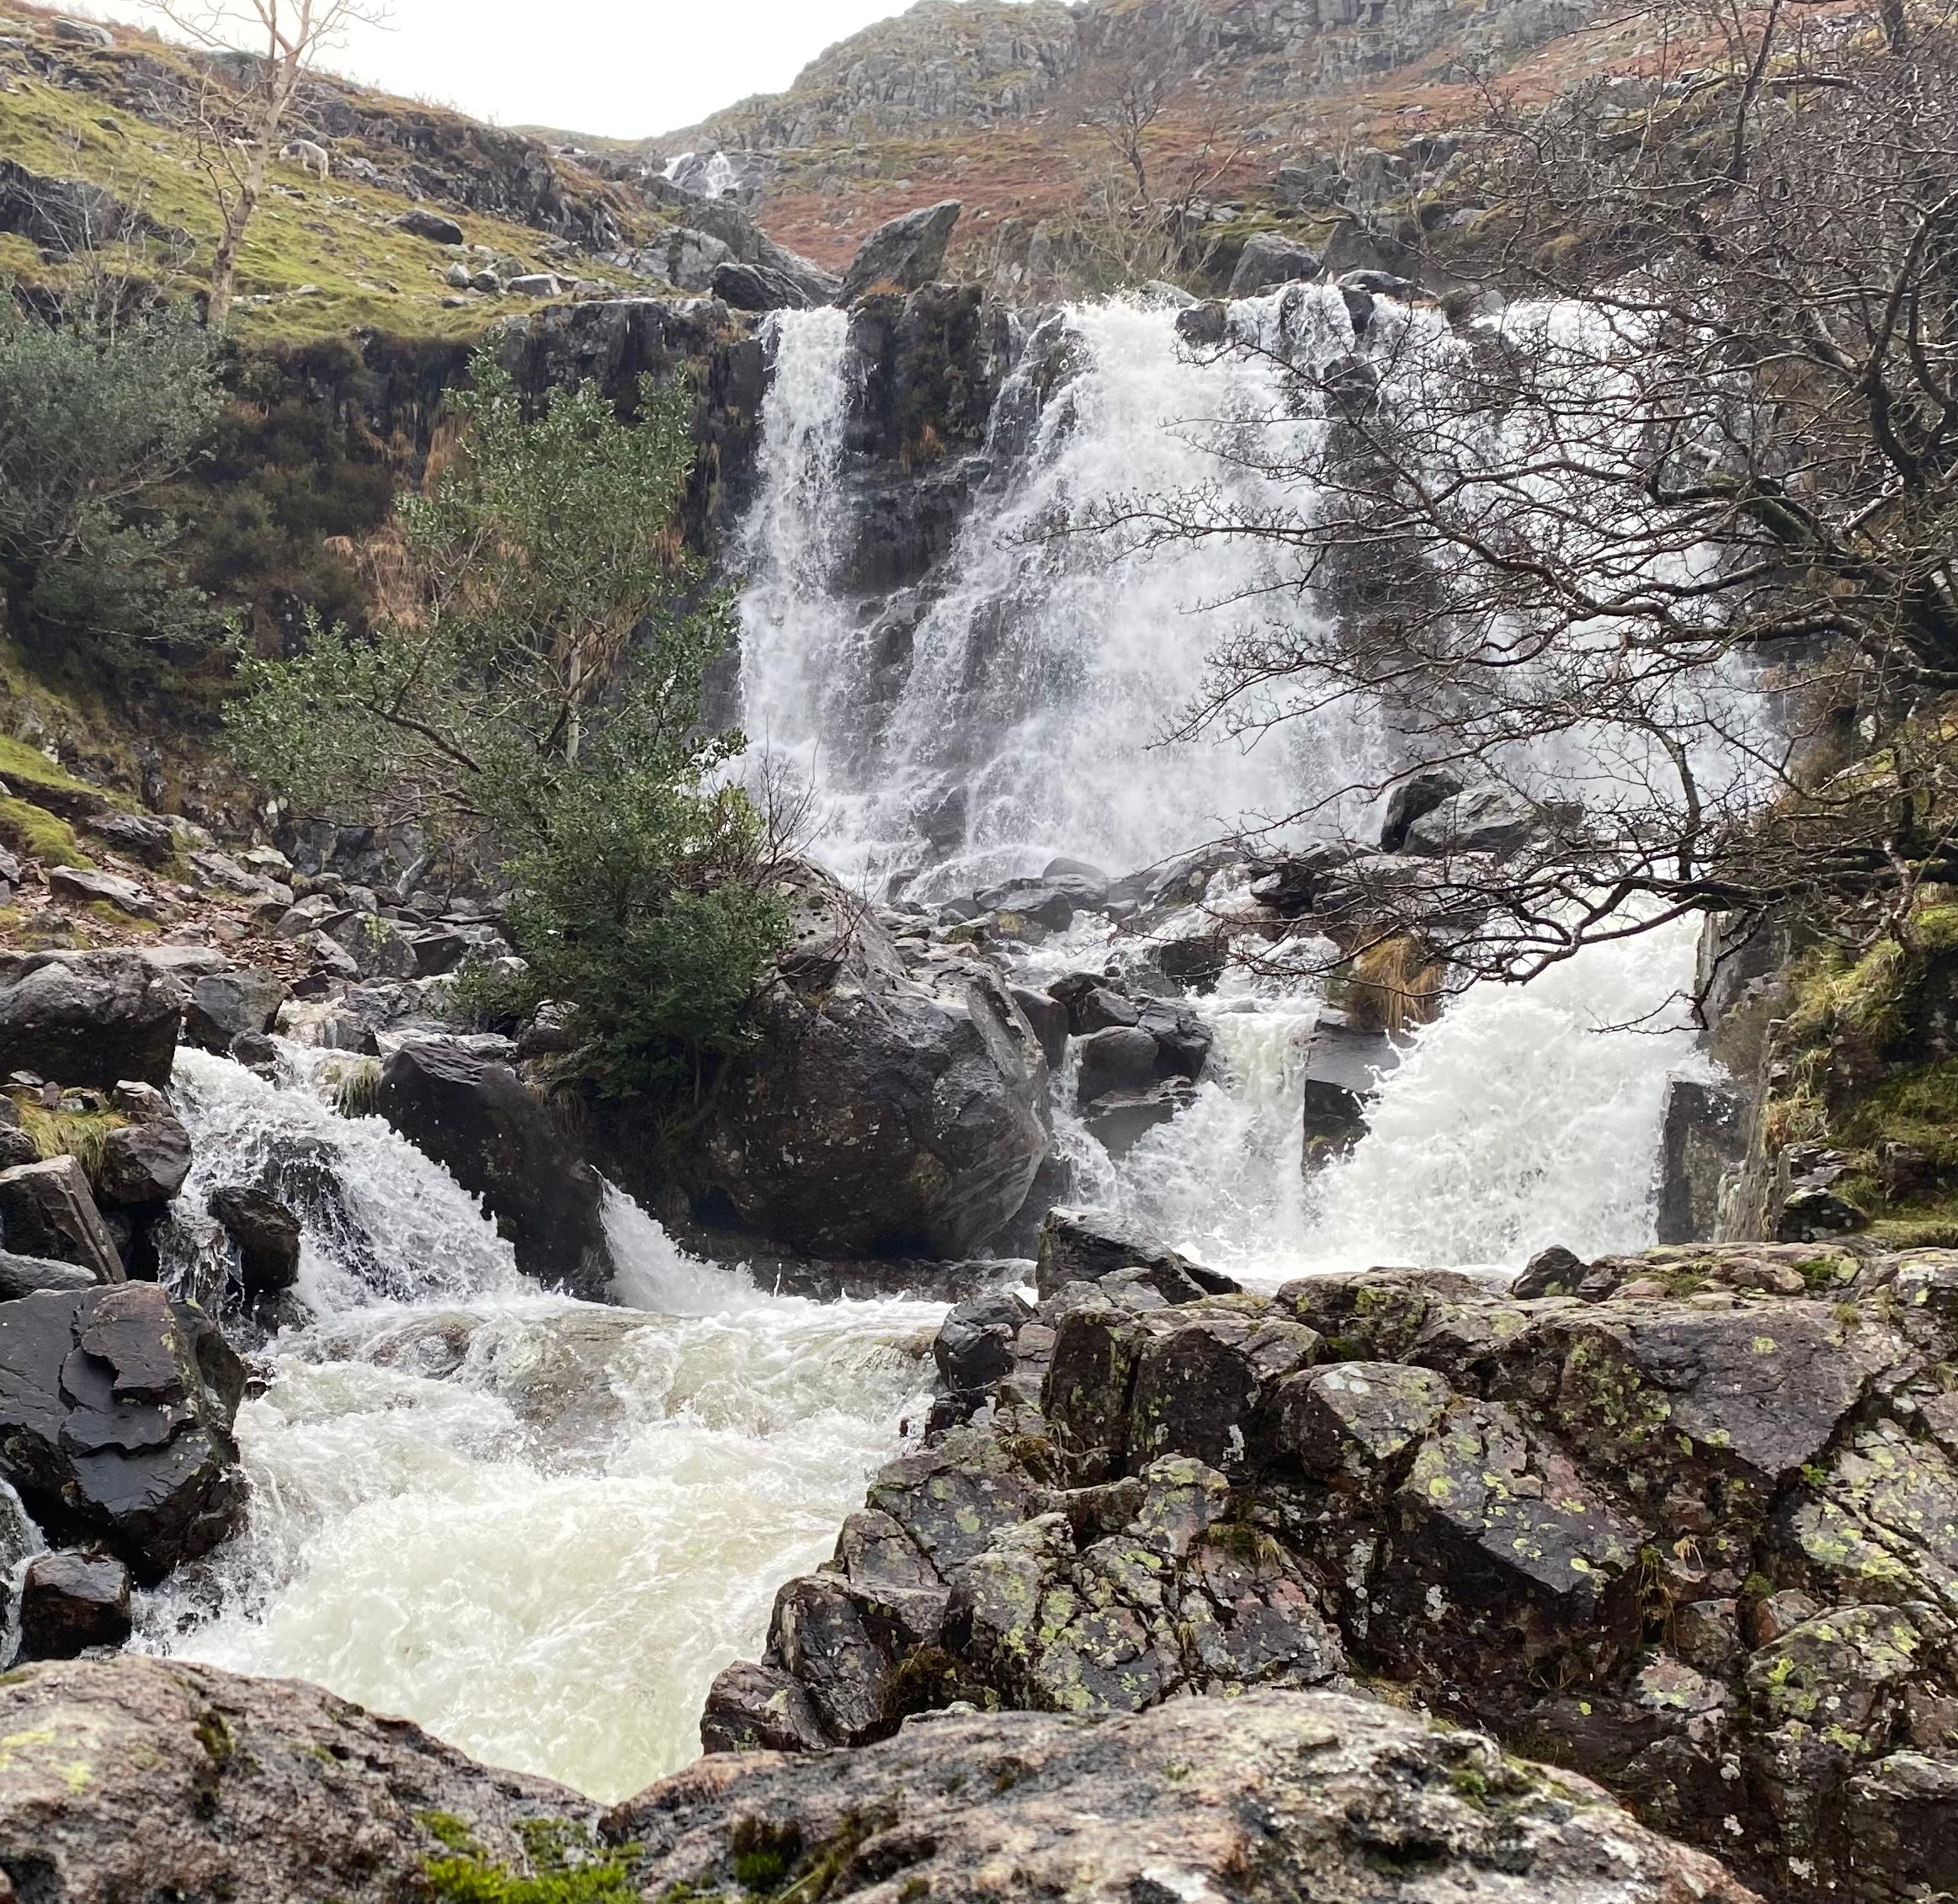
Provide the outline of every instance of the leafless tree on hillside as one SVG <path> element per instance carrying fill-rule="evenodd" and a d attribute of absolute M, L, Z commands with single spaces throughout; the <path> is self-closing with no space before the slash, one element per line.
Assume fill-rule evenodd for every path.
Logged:
<path fill-rule="evenodd" d="M 181 32 L 214 55 L 244 57 L 212 62 L 195 106 L 200 151 L 215 195 L 221 230 L 212 263 L 208 322 L 215 331 L 226 327 L 233 296 L 239 255 L 299 88 L 325 53 L 341 45 L 354 25 L 378 24 L 387 16 L 382 0 L 158 0 L 159 11 Z"/>
<path fill-rule="evenodd" d="M 1484 789 L 1487 814 L 1527 816 L 1527 838 L 1494 855 L 1473 849 L 1472 815 L 1423 862 L 1367 855 L 1294 880 L 1294 903 L 1339 930 L 1343 950 L 1412 932 L 1443 952 L 1459 976 L 1528 976 L 1585 946 L 1695 912 L 1793 918 L 1850 941 L 1910 936 L 1926 890 L 1958 884 L 1958 7 L 1945 0 L 1873 18 L 1664 0 L 1648 16 L 1673 67 L 1646 78 L 1594 81 L 1528 109 L 1492 98 L 1476 172 L 1459 188 L 1477 214 L 1471 238 L 1430 239 L 1431 263 L 1500 294 L 1412 305 L 1324 287 L 1292 292 L 1284 322 L 1226 347 L 1270 359 L 1282 394 L 1269 417 L 1185 426 L 1251 482 L 1129 499 L 1091 519 L 1122 549 L 1248 537 L 1269 553 L 1269 581 L 1238 597 L 1236 625 L 1181 731 L 1260 732 L 1365 710 L 1399 750 L 1383 777 L 1285 818 L 1319 822 L 1401 787 Z"/>

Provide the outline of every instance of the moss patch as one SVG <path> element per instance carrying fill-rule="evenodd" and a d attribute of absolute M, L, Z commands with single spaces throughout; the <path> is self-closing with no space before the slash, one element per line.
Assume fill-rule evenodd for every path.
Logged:
<path fill-rule="evenodd" d="M 418 1822 L 451 1853 L 430 1859 L 424 1868 L 429 1895 L 442 1904 L 636 1904 L 639 1895 L 630 1879 L 630 1860 L 636 1854 L 634 1846 L 604 1853 L 582 1825 L 562 1820 L 530 1820 L 517 1827 L 535 1869 L 529 1875 L 517 1873 L 485 1854 L 465 1821 L 443 1811 L 418 1813 Z"/>
<path fill-rule="evenodd" d="M 46 865 L 87 870 L 95 864 L 83 851 L 72 826 L 40 806 L 18 797 L 0 797 L 0 841 L 16 853 Z"/>

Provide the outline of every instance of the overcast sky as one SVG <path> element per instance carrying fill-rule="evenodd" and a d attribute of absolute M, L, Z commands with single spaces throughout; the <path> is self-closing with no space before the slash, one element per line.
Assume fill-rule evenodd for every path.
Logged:
<path fill-rule="evenodd" d="M 385 29 L 358 28 L 327 65 L 397 93 L 441 103 L 505 125 L 535 124 L 619 137 L 649 136 L 687 125 L 751 93 L 780 90 L 822 48 L 875 20 L 902 10 L 909 0 L 391 0 L 391 24 Z M 91 0 L 75 10 L 152 26 L 162 25 L 147 0 Z M 218 0 L 236 11 L 241 0 Z"/>

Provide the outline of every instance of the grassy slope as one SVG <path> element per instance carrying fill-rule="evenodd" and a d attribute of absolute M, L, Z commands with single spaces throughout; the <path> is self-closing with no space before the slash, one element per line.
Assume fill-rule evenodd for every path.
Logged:
<path fill-rule="evenodd" d="M 397 229 L 407 203 L 400 195 L 338 176 L 323 185 L 296 166 L 278 163 L 240 260 L 239 295 L 272 301 L 241 305 L 234 327 L 246 341 L 301 341 L 377 328 L 411 336 L 473 336 L 521 302 L 492 298 L 449 309 L 445 274 L 459 254 Z M 0 154 L 42 175 L 90 179 L 194 241 L 182 276 L 189 287 L 205 285 L 219 217 L 189 131 L 161 125 L 118 109 L 97 93 L 51 87 L 29 77 L 19 56 L 0 51 Z M 551 267 L 544 235 L 534 229 L 475 215 L 457 215 L 469 240 L 540 271 Z M 60 284 L 65 274 L 24 238 L 0 234 L 0 273 L 33 284 Z M 27 35 L 46 17 L 12 0 L 0 0 L 0 33 Z M 176 57 L 163 43 L 128 33 L 123 40 L 153 59 Z M 117 56 L 63 48 L 77 62 Z M 165 247 L 152 246 L 152 261 L 161 268 L 171 263 Z"/>

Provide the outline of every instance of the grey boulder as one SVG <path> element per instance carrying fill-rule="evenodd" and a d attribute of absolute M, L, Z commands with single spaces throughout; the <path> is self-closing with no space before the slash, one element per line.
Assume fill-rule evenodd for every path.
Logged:
<path fill-rule="evenodd" d="M 945 200 L 888 221 L 863 242 L 844 276 L 839 301 L 848 305 L 875 287 L 888 286 L 911 291 L 936 280 L 942 273 L 949 241 L 963 209 L 958 200 Z"/>
<path fill-rule="evenodd" d="M 896 941 L 827 876 L 803 867 L 784 886 L 794 908 L 793 936 L 759 1004 L 759 1047 L 731 1065 L 703 1135 L 700 1167 L 747 1224 L 764 1234 L 818 1253 L 967 1257 L 1018 1212 L 1050 1147 L 1044 1117 L 1048 1070 L 1037 1038 L 992 968 L 955 949 Z"/>
<path fill-rule="evenodd" d="M 136 952 L 103 951 L 82 953 L 29 953 L 0 958 L 0 1075 L 26 1068 L 70 1087 L 112 1088 L 125 1079 L 161 1087 L 168 1083 L 184 1003 L 184 991 L 175 977 Z"/>
<path fill-rule="evenodd" d="M 545 1283 L 602 1300 L 614 1271 L 604 1228 L 604 1182 L 564 1137 L 545 1103 L 505 1064 L 451 1042 L 418 1040 L 405 1044 L 385 1061 L 375 1099 L 376 1113 L 482 1200 L 514 1250 L 519 1268 Z"/>
<path fill-rule="evenodd" d="M 127 1563 L 139 1581 L 153 1583 L 184 1561 L 208 1552 L 231 1531 L 243 1505 L 244 1487 L 231 1428 L 243 1389 L 243 1369 L 207 1319 L 152 1284 L 128 1283 L 77 1294 L 44 1292 L 0 1306 L 0 1472 L 53 1539 L 98 1543 Z"/>
<path fill-rule="evenodd" d="M 1274 233 L 1260 231 L 1246 241 L 1230 282 L 1228 294 L 1232 299 L 1250 298 L 1296 281 L 1316 279 L 1323 268 L 1319 256 L 1301 244 Z"/>
<path fill-rule="evenodd" d="M 226 1056 L 239 1035 L 269 1034 L 289 994 L 284 982 L 274 973 L 258 968 L 246 968 L 196 978 L 190 982 L 183 1032 L 186 1040 L 205 1051 Z"/>
<path fill-rule="evenodd" d="M 0 1170 L 0 1242 L 18 1253 L 78 1265 L 103 1283 L 120 1282 L 125 1274 L 120 1257 L 99 1212 L 81 1162 L 69 1155 Z"/>

